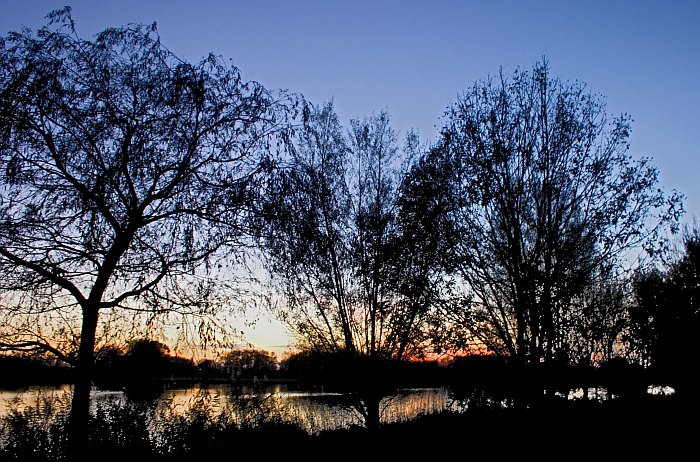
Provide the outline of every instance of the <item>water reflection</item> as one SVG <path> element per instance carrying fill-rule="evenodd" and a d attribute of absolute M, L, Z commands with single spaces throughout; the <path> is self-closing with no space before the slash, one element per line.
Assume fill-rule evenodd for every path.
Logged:
<path fill-rule="evenodd" d="M 177 414 L 187 413 L 198 400 L 207 401 L 214 416 L 225 413 L 241 424 L 255 425 L 266 419 L 275 418 L 282 422 L 298 426 L 310 433 L 316 433 L 321 431 L 367 425 L 368 414 L 376 403 L 368 403 L 366 396 L 344 393 L 332 393 L 321 391 L 311 391 L 289 390 L 285 385 L 275 385 L 270 387 L 233 389 L 227 386 L 203 387 L 197 386 L 186 389 L 165 390 L 157 406 L 168 406 L 171 411 Z M 440 412 L 448 409 L 450 400 L 449 391 L 445 388 L 401 389 L 391 396 L 379 397 L 378 410 L 380 423 L 389 423 L 409 420 L 419 415 Z"/>
<path fill-rule="evenodd" d="M 616 394 L 611 394 L 606 387 L 591 387 L 587 388 L 574 388 L 566 392 L 558 391 L 554 392 L 556 396 L 570 400 L 579 400 L 583 399 L 604 401 L 616 398 Z"/>
<path fill-rule="evenodd" d="M 272 420 L 298 426 L 311 433 L 335 429 L 366 425 L 366 417 L 361 410 L 365 404 L 358 395 L 289 389 L 284 383 L 263 387 L 233 387 L 226 385 L 203 386 L 198 384 L 187 388 L 164 389 L 156 393 L 131 390 L 106 390 L 98 389 L 93 392 L 91 409 L 93 413 L 101 406 L 122 405 L 128 402 L 149 402 L 154 408 L 153 416 L 183 416 L 193 412 L 204 412 L 211 418 L 216 418 L 224 414 L 238 424 L 253 426 Z M 381 424 L 409 420 L 419 415 L 439 412 L 449 408 L 450 398 L 446 388 L 400 389 L 396 394 L 384 397 L 379 401 L 379 417 Z M 65 385 L 58 387 L 45 387 L 39 386 L 18 390 L 0 390 L 0 418 L 14 410 L 21 412 L 30 408 L 49 414 L 59 414 L 67 412 L 70 406 L 71 386 Z"/>
<path fill-rule="evenodd" d="M 34 414 L 41 415 L 54 415 L 67 412 L 70 407 L 72 388 L 70 385 L 62 385 L 57 387 L 49 386 L 32 386 L 20 389 L 12 390 L 0 390 L 0 418 L 6 417 L 10 412 L 15 411 L 22 413 L 29 409 L 34 410 Z"/>
<path fill-rule="evenodd" d="M 185 389 L 167 389 L 158 400 L 156 415 L 185 415 L 195 409 L 199 412 L 203 409 L 213 418 L 223 415 L 240 425 L 247 426 L 255 426 L 273 421 L 297 425 L 312 434 L 324 430 L 347 427 L 361 424 L 359 417 L 353 414 L 345 404 L 346 396 L 342 394 L 310 391 L 289 390 L 283 385 L 275 385 L 267 387 L 234 387 L 220 385 L 208 387 L 195 386 Z"/>
<path fill-rule="evenodd" d="M 674 395 L 675 391 L 672 387 L 668 386 L 650 385 L 647 389 L 647 393 L 650 395 L 669 396 Z"/>
<path fill-rule="evenodd" d="M 146 404 L 152 411 L 157 426 L 157 418 L 184 417 L 195 415 L 204 418 L 215 419 L 222 416 L 239 425 L 254 426 L 273 422 L 295 425 L 312 434 L 323 431 L 356 426 L 371 426 L 374 418 L 380 423 L 390 423 L 410 420 L 420 415 L 449 411 L 458 413 L 477 408 L 508 408 L 517 404 L 514 397 L 506 393 L 474 389 L 457 393 L 447 388 L 415 388 L 399 390 L 390 396 L 364 396 L 346 393 L 331 393 L 321 390 L 299 390 L 281 383 L 267 386 L 247 387 L 233 387 L 229 385 L 195 385 L 184 388 L 163 388 L 115 390 L 98 389 L 93 392 L 92 409 L 93 414 L 102 406 L 122 406 L 130 402 Z M 64 385 L 59 387 L 36 386 L 18 390 L 0 390 L 0 419 L 13 410 L 21 412 L 28 408 L 34 409 L 33 418 L 45 421 L 70 410 L 71 385 Z M 616 395 L 602 386 L 549 392 L 558 399 L 578 400 L 582 399 L 597 400 L 615 399 Z M 669 395 L 674 393 L 671 387 L 649 386 L 646 393 L 657 395 Z"/>

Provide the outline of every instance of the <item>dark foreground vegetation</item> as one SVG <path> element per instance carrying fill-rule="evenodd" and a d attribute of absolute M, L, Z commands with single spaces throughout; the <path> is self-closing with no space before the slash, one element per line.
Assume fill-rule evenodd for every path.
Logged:
<path fill-rule="evenodd" d="M 373 431 L 360 427 L 322 432 L 312 435 L 295 426 L 281 422 L 273 416 L 260 416 L 258 420 L 241 425 L 225 415 L 212 419 L 206 404 L 194 408 L 184 415 L 155 419 L 153 408 L 138 404 L 104 406 L 91 419 L 87 455 L 111 459 L 136 457 L 140 460 L 189 460 L 193 458 L 230 457 L 244 453 L 268 460 L 275 458 L 326 457 L 340 450 L 348 459 L 364 457 L 371 453 L 373 457 L 410 458 L 447 456 L 456 452 L 473 456 L 505 457 L 535 454 L 544 459 L 648 455 L 680 456 L 693 442 L 691 423 L 697 409 L 673 397 L 647 397 L 642 399 L 626 399 L 602 402 L 590 401 L 542 400 L 527 407 L 502 408 L 497 405 L 482 403 L 463 413 L 448 412 L 421 416 L 411 421 L 383 425 Z M 12 414 L 2 422 L 2 442 L 0 460 L 70 460 L 65 415 L 50 423 L 41 420 L 45 417 L 38 409 Z"/>
<path fill-rule="evenodd" d="M 693 391 L 699 388 L 691 373 L 669 373 L 669 367 L 642 366 L 619 357 L 596 366 L 559 363 L 523 366 L 505 357 L 475 355 L 456 358 L 449 362 L 376 360 L 339 353 L 304 352 L 292 355 L 278 363 L 272 354 L 258 350 L 243 350 L 223 356 L 221 360 L 196 362 L 168 354 L 167 348 L 155 341 L 139 340 L 123 352 L 111 351 L 98 361 L 97 385 L 125 391 L 126 401 L 102 403 L 90 414 L 87 446 L 80 453 L 103 458 L 147 457 L 151 460 L 189 460 L 194 457 L 229 457 L 242 451 L 267 459 L 304 457 L 334 453 L 340 448 L 351 457 L 361 457 L 369 450 L 378 457 L 448 456 L 458 448 L 472 455 L 490 455 L 499 458 L 530 453 L 553 457 L 647 454 L 677 455 L 693 442 L 691 422 L 700 408 Z M 349 428 L 312 432 L 286 420 L 264 398 L 235 400 L 235 407 L 216 413 L 208 395 L 201 396 L 181 414 L 156 404 L 167 386 L 230 382 L 232 395 L 240 392 L 236 386 L 285 382 L 303 390 L 321 387 L 326 391 L 343 393 L 343 398 L 362 415 L 363 423 Z M 70 413 L 48 402 L 34 408 L 16 409 L 0 421 L 0 460 L 72 460 L 73 454 L 69 437 Z M 380 400 L 408 387 L 448 387 L 454 400 L 467 407 L 424 415 L 411 420 L 388 423 L 383 421 Z M 72 369 L 34 359 L 7 356 L 0 358 L 2 386 L 70 383 Z M 670 396 L 650 395 L 647 388 L 651 385 L 672 385 L 678 392 Z M 585 389 L 583 399 L 567 399 L 570 390 Z M 605 390 L 603 397 L 587 398 L 587 389 Z"/>
<path fill-rule="evenodd" d="M 446 457 L 458 450 L 473 456 L 506 457 L 528 454 L 546 458 L 622 456 L 658 454 L 672 457 L 681 454 L 693 441 L 691 422 L 700 408 L 693 394 L 662 396 L 648 394 L 648 384 L 665 384 L 662 371 L 616 359 L 598 367 L 545 366 L 522 368 L 504 358 L 493 356 L 462 357 L 449 363 L 384 361 L 371 364 L 352 356 L 305 353 L 287 358 L 268 380 L 292 381 L 302 387 L 322 386 L 328 391 L 354 392 L 366 412 L 364 425 L 310 433 L 300 426 L 288 422 L 265 401 L 265 397 L 239 400 L 224 412 L 216 412 L 207 394 L 198 398 L 184 412 L 176 413 L 170 408 L 157 406 L 157 399 L 169 380 L 143 379 L 136 385 L 134 374 L 126 384 L 127 401 L 100 404 L 90 417 L 88 446 L 81 451 L 85 456 L 158 460 L 190 460 L 194 457 L 230 457 L 244 452 L 266 460 L 276 458 L 323 457 L 341 449 L 350 458 L 367 456 L 399 458 Z M 71 460 L 72 455 L 68 433 L 70 415 L 47 402 L 34 408 L 16 409 L 0 422 L 0 460 Z M 447 410 L 396 423 L 380 423 L 379 400 L 402 387 L 449 386 L 455 401 L 466 404 L 466 409 Z M 569 389 L 600 387 L 608 391 L 601 399 L 566 399 Z M 5 361 L 29 367 L 32 363 L 4 357 Z M 378 401 L 375 415 L 368 411 L 374 396 Z M 242 372 L 240 382 L 251 383 L 249 373 Z M 216 373 L 200 381 L 215 381 Z"/>

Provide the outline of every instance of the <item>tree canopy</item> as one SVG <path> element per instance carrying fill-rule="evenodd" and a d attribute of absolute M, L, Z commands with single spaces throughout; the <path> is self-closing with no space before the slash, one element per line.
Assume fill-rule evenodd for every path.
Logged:
<path fill-rule="evenodd" d="M 398 149 L 395 131 L 391 128 L 389 115 L 384 111 L 363 119 L 352 120 L 348 131 L 343 130 L 331 102 L 321 107 L 311 106 L 287 168 L 281 169 L 272 177 L 266 191 L 265 220 L 261 225 L 265 253 L 273 281 L 285 296 L 281 315 L 308 347 L 323 351 L 338 351 L 381 358 L 397 358 L 419 353 L 421 344 L 427 340 L 426 319 L 439 292 L 439 271 L 432 263 L 429 252 L 437 245 L 438 235 L 422 231 L 413 219 L 417 213 L 403 197 L 413 191 L 405 175 L 411 152 L 418 149 L 417 136 L 410 134 L 403 152 Z"/>
<path fill-rule="evenodd" d="M 68 8 L 51 14 L 49 24 L 37 31 L 25 30 L 12 33 L 0 41 L 0 240 L 1 346 L 8 348 L 42 348 L 77 366 L 83 377 L 90 376 L 99 321 L 122 309 L 129 319 L 144 311 L 150 321 L 164 312 L 177 312 L 202 316 L 213 315 L 219 293 L 213 289 L 218 267 L 216 258 L 225 249 L 228 261 L 235 261 L 236 249 L 244 243 L 252 191 L 260 176 L 269 170 L 276 152 L 282 149 L 299 99 L 286 93 L 269 91 L 256 82 L 245 82 L 236 67 L 226 65 L 220 57 L 209 56 L 194 64 L 181 60 L 162 45 L 155 26 L 132 25 L 108 29 L 87 40 L 79 37 Z M 200 324 L 201 333 L 206 335 L 206 324 Z"/>
<path fill-rule="evenodd" d="M 658 186 L 658 171 L 648 158 L 635 159 L 629 152 L 630 118 L 625 115 L 609 119 L 602 98 L 589 92 L 581 82 L 566 82 L 552 76 L 546 62 L 536 64 L 531 71 L 517 69 L 510 79 L 502 74 L 475 84 L 448 109 L 440 143 L 426 157 L 425 164 L 440 166 L 416 174 L 430 180 L 435 173 L 449 172 L 449 216 L 453 226 L 452 270 L 460 278 L 464 296 L 447 314 L 454 329 L 465 328 L 469 335 L 496 352 L 506 354 L 524 363 L 570 356 L 570 326 L 580 325 L 590 313 L 591 289 L 617 276 L 635 248 L 657 253 L 669 228 L 674 230 L 682 210 L 681 196 L 675 192 L 668 197 Z"/>
<path fill-rule="evenodd" d="M 680 394 L 690 396 L 697 385 L 695 370 L 697 363 L 697 346 L 695 339 L 700 323 L 700 231 L 696 228 L 684 235 L 682 252 L 664 268 L 654 267 L 637 271 L 633 279 L 634 296 L 629 306 L 631 330 L 631 340 L 636 353 L 656 373 L 655 378 L 669 380 Z"/>

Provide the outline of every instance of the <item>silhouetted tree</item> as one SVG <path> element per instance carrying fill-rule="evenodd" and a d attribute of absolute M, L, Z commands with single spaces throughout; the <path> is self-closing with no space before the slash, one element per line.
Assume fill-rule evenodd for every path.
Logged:
<path fill-rule="evenodd" d="M 124 376 L 124 356 L 125 352 L 120 348 L 114 345 L 105 345 L 95 351 L 95 375 L 97 379 L 108 381 L 120 381 Z"/>
<path fill-rule="evenodd" d="M 158 341 L 145 338 L 130 341 L 124 359 L 125 371 L 131 380 L 140 380 L 154 378 L 161 378 L 168 373 L 169 353 L 170 350 L 168 346 Z"/>
<path fill-rule="evenodd" d="M 433 264 L 441 244 L 440 236 L 432 231 L 430 202 L 406 175 L 407 167 L 420 148 L 417 135 L 409 132 L 404 150 L 399 150 L 395 133 L 386 112 L 350 122 L 350 130 L 344 130 L 330 102 L 322 107 L 308 107 L 305 124 L 287 168 L 272 179 L 266 192 L 266 221 L 261 225 L 267 265 L 273 281 L 285 296 L 281 317 L 298 336 L 302 346 L 313 351 L 331 353 L 330 360 L 343 365 L 332 374 L 359 392 L 358 407 L 369 429 L 379 426 L 379 404 L 387 388 L 388 370 L 382 367 L 386 360 L 413 357 L 423 354 L 428 342 L 434 302 L 441 296 L 444 279 L 439 266 Z"/>
<path fill-rule="evenodd" d="M 279 365 L 275 354 L 264 350 L 252 349 L 242 349 L 238 350 L 232 350 L 224 355 L 222 360 L 225 366 L 230 369 L 232 378 L 237 377 L 253 377 L 267 375 L 275 373 L 278 369 Z"/>
<path fill-rule="evenodd" d="M 418 353 L 426 337 L 425 321 L 434 299 L 440 292 L 440 272 L 433 269 L 431 253 L 437 245 L 437 236 L 412 219 L 418 214 L 427 212 L 417 210 L 416 202 L 401 199 L 407 194 L 418 194 L 404 177 L 406 161 L 419 149 L 417 135 L 409 134 L 403 155 L 399 151 L 395 134 L 386 111 L 351 123 L 350 131 L 344 131 L 330 102 L 322 107 L 309 107 L 305 123 L 287 169 L 281 169 L 268 186 L 263 243 L 270 273 L 287 298 L 281 315 L 309 348 L 321 351 L 336 351 L 373 358 L 399 358 Z"/>
<path fill-rule="evenodd" d="M 657 356 L 656 350 L 658 341 L 657 326 L 664 326 L 659 330 L 669 332 L 673 330 L 668 328 L 669 322 L 663 318 L 670 316 L 671 311 L 664 311 L 665 305 L 665 288 L 666 284 L 662 271 L 657 268 L 639 270 L 633 277 L 634 301 L 629 307 L 631 326 L 630 336 L 634 351 L 645 366 L 650 366 L 652 357 Z"/>
<path fill-rule="evenodd" d="M 476 84 L 448 109 L 440 143 L 428 156 L 425 163 L 438 165 L 437 171 L 451 171 L 450 184 L 451 218 L 457 239 L 453 249 L 453 269 L 461 278 L 465 296 L 448 314 L 454 327 L 463 329 L 496 352 L 507 354 L 521 364 L 548 361 L 557 356 L 566 356 L 566 324 L 581 322 L 587 311 L 575 310 L 577 303 L 595 286 L 616 275 L 629 250 L 642 247 L 650 253 L 657 251 L 665 231 L 676 222 L 682 210 L 681 197 L 675 193 L 667 198 L 658 186 L 658 172 L 647 158 L 636 160 L 628 153 L 630 118 L 624 115 L 609 121 L 602 98 L 588 93 L 584 84 L 552 78 L 547 63 L 537 63 L 531 71 L 516 70 L 510 80 L 503 74 Z"/>
<path fill-rule="evenodd" d="M 625 282 L 616 278 L 606 278 L 597 280 L 576 297 L 572 299 L 571 315 L 562 322 L 563 340 L 561 348 L 565 349 L 566 356 L 573 364 L 584 365 L 597 365 L 607 362 L 619 356 L 627 356 L 630 352 L 625 338 L 629 328 L 628 303 L 628 292 Z"/>
<path fill-rule="evenodd" d="M 6 352 L 0 355 L 0 386 L 8 388 L 15 388 L 23 386 L 41 384 L 63 384 L 71 380 L 71 376 L 72 370 L 63 363 L 56 360 L 52 355 L 20 352 Z"/>
<path fill-rule="evenodd" d="M 47 350 L 76 366 L 77 382 L 74 390 L 73 415 L 87 415 L 96 339 L 99 323 L 121 309 L 127 319 L 145 311 L 151 321 L 167 311 L 209 317 L 217 307 L 214 257 L 225 247 L 230 252 L 242 244 L 251 187 L 270 165 L 271 156 L 285 145 L 277 134 L 285 132 L 295 103 L 289 95 L 272 93 L 255 82 L 244 82 L 238 70 L 212 55 L 193 65 L 176 57 L 162 45 L 154 27 L 137 25 L 104 30 L 89 41 L 78 37 L 69 8 L 49 14 L 50 24 L 35 32 L 26 29 L 0 39 L 0 263 L 2 303 L 2 347 Z M 200 324 L 200 333 L 207 335 L 207 324 Z"/>
<path fill-rule="evenodd" d="M 655 372 L 658 379 L 669 382 L 675 387 L 678 394 L 688 397 L 695 393 L 690 384 L 697 384 L 696 371 L 698 366 L 696 337 L 700 324 L 700 233 L 697 229 L 685 235 L 684 242 L 684 253 L 665 270 L 656 268 L 639 272 L 634 279 L 634 301 L 630 308 L 632 341 L 641 357 Z"/>

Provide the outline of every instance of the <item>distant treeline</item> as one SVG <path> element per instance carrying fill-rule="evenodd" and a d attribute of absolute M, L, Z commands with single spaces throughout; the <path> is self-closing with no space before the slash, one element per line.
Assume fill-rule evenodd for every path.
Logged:
<path fill-rule="evenodd" d="M 271 382 L 294 382 L 306 387 L 323 386 L 328 390 L 351 392 L 367 390 L 392 390 L 398 387 L 449 386 L 459 389 L 485 388 L 507 392 L 519 391 L 566 390 L 576 387 L 606 387 L 617 396 L 643 395 L 650 384 L 667 385 L 663 371 L 631 363 L 619 357 L 598 366 L 575 366 L 554 363 L 523 367 L 507 358 L 491 355 L 475 355 L 453 358 L 448 361 L 435 361 L 377 360 L 339 353 L 299 352 L 279 361 L 273 353 L 256 349 L 234 350 L 216 360 L 209 359 L 198 361 L 168 354 L 168 347 L 156 341 L 141 339 L 130 343 L 125 351 L 114 348 L 102 351 L 96 364 L 96 384 L 104 386 L 129 386 L 133 387 L 194 382 L 266 383 Z M 56 362 L 38 358 L 7 355 L 0 357 L 0 386 L 19 386 L 72 383 L 74 368 Z"/>

